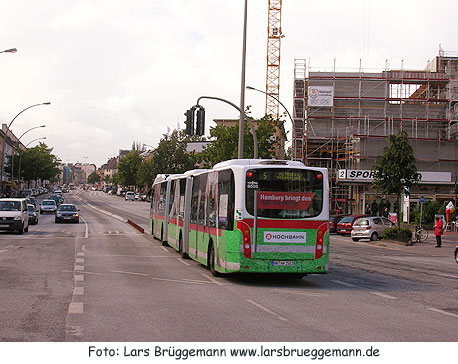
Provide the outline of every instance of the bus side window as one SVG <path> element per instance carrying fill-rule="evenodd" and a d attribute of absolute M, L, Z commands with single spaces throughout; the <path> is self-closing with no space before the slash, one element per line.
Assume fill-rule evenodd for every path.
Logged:
<path fill-rule="evenodd" d="M 232 231 L 234 227 L 234 195 L 235 195 L 234 176 L 232 170 L 226 170 L 218 173 L 218 204 L 219 208 L 218 227 L 221 229 L 228 230 Z"/>
<path fill-rule="evenodd" d="M 207 225 L 210 227 L 216 227 L 216 192 L 217 178 L 216 172 L 212 172 L 214 173 L 210 173 L 208 178 L 209 182 L 209 188 L 207 198 Z"/>
<path fill-rule="evenodd" d="M 185 201 L 186 184 L 186 180 L 185 178 L 181 178 L 179 182 L 179 189 L 180 187 L 179 194 L 180 201 L 179 208 L 179 216 L 183 218 L 184 217 Z"/>
<path fill-rule="evenodd" d="M 197 223 L 197 210 L 198 206 L 199 186 L 199 180 L 196 176 L 191 180 L 193 181 L 192 190 L 191 202 L 190 211 L 190 221 L 193 225 Z"/>
<path fill-rule="evenodd" d="M 175 182 L 177 181 L 172 180 L 170 183 L 170 190 L 168 212 L 170 218 L 174 218 L 175 216 L 174 206 L 175 192 Z"/>
<path fill-rule="evenodd" d="M 201 196 L 200 200 L 199 213 L 199 225 L 206 225 L 205 222 L 205 214 L 206 198 L 207 178 L 207 174 L 203 174 L 198 177 L 200 179 L 199 184 L 200 196 Z"/>

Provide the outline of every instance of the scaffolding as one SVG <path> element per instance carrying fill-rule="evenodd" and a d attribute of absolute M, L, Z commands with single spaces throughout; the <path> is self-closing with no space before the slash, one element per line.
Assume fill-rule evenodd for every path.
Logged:
<path fill-rule="evenodd" d="M 366 72 L 361 68 L 352 72 L 338 72 L 335 67 L 331 71 L 317 72 L 309 69 L 306 76 L 301 67 L 306 64 L 295 62 L 294 102 L 295 116 L 299 125 L 304 125 L 303 137 L 293 132 L 294 155 L 308 165 L 329 168 L 331 194 L 331 209 L 338 207 L 343 203 L 350 203 L 354 195 L 354 186 L 344 186 L 338 182 L 337 174 L 340 169 L 371 169 L 375 160 L 386 144 L 386 135 L 395 134 L 401 129 L 406 131 L 411 141 L 416 157 L 418 170 L 429 171 L 450 171 L 456 176 L 458 171 L 458 57 L 441 55 L 432 60 L 424 70 L 386 70 L 379 72 Z M 323 98 L 322 103 L 316 103 L 322 92 L 325 97 L 327 91 L 329 100 Z M 304 92 L 304 99 L 299 98 Z"/>

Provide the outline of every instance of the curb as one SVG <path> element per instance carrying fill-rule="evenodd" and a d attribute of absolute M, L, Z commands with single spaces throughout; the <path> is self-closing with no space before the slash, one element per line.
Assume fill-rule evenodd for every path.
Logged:
<path fill-rule="evenodd" d="M 128 218 L 127 223 L 130 225 L 140 232 L 140 233 L 145 234 L 144 228 L 143 228 L 131 220 L 129 219 Z"/>

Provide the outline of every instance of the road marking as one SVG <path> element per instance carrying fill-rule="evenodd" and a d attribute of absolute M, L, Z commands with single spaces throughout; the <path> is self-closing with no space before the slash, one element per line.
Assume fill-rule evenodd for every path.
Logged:
<path fill-rule="evenodd" d="M 356 287 L 358 286 L 349 283 L 337 280 L 330 280 L 333 282 L 344 286 L 351 287 Z"/>
<path fill-rule="evenodd" d="M 116 234 L 120 234 L 120 232 L 116 230 L 115 232 Z"/>
<path fill-rule="evenodd" d="M 85 225 L 85 234 L 84 238 L 87 239 L 88 237 L 88 225 L 86 220 L 81 216 L 80 216 L 83 221 Z"/>
<path fill-rule="evenodd" d="M 180 280 L 169 279 L 159 278 L 154 278 L 154 277 L 151 279 L 156 280 L 162 281 L 175 282 L 182 283 L 193 284 L 197 284 L 202 285 L 207 283 L 199 282 L 190 281 Z"/>
<path fill-rule="evenodd" d="M 74 281 L 77 282 L 83 282 L 84 280 L 84 275 L 76 275 L 75 273 L 74 277 Z"/>
<path fill-rule="evenodd" d="M 9 251 L 6 249 L 2 249 L 4 250 L 0 250 L 0 253 L 3 253 Z"/>
<path fill-rule="evenodd" d="M 212 277 L 206 274 L 201 273 L 201 275 L 208 279 L 210 281 L 214 283 L 219 286 L 223 286 L 225 285 L 221 282 L 220 282 Z"/>
<path fill-rule="evenodd" d="M 320 293 L 306 292 L 301 292 L 290 290 L 274 289 L 273 291 L 275 292 L 293 294 L 307 296 L 315 297 L 319 297 L 330 296 L 327 294 Z"/>
<path fill-rule="evenodd" d="M 450 316 L 458 318 L 458 315 L 453 313 L 452 313 L 442 310 L 434 308 L 428 308 L 426 309 L 434 312 L 440 313 L 444 315 Z"/>
<path fill-rule="evenodd" d="M 77 255 L 79 257 L 84 257 L 84 252 L 77 252 L 76 256 Z"/>
<path fill-rule="evenodd" d="M 76 258 L 76 263 L 83 263 L 84 265 L 84 260 L 85 262 L 84 258 Z"/>
<path fill-rule="evenodd" d="M 377 292 L 370 292 L 371 294 L 379 296 L 385 298 L 394 300 L 398 299 L 396 297 L 388 295 L 383 293 Z"/>
<path fill-rule="evenodd" d="M 176 258 L 178 261 L 187 266 L 190 266 L 190 264 L 181 258 Z"/>
<path fill-rule="evenodd" d="M 69 314 L 83 314 L 84 310 L 84 304 L 82 303 L 75 303 L 71 302 L 69 306 Z"/>
<path fill-rule="evenodd" d="M 78 274 L 82 274 L 97 275 L 105 276 L 108 274 L 104 273 L 89 272 L 85 271 L 78 271 Z M 61 272 L 66 273 L 73 273 L 76 271 L 66 270 L 61 270 Z"/>
<path fill-rule="evenodd" d="M 80 295 L 78 296 L 84 295 L 84 287 L 74 287 L 73 290 L 73 295 Z"/>
<path fill-rule="evenodd" d="M 139 273 L 134 272 L 118 271 L 113 270 L 110 272 L 117 273 L 128 274 L 132 275 L 145 276 L 149 276 L 149 274 Z"/>
<path fill-rule="evenodd" d="M 255 306 L 272 315 L 282 321 L 288 321 L 287 319 L 276 313 L 254 301 L 250 299 L 247 299 L 248 302 Z"/>
<path fill-rule="evenodd" d="M 75 265 L 74 270 L 77 271 L 84 271 L 84 266 L 79 265 Z"/>
<path fill-rule="evenodd" d="M 166 252 L 168 252 L 168 251 L 165 247 L 161 246 L 160 248 Z"/>

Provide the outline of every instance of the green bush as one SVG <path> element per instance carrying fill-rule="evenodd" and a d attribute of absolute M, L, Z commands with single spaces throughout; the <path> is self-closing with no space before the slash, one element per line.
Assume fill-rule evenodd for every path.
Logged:
<path fill-rule="evenodd" d="M 393 228 L 387 228 L 382 236 L 383 239 L 393 240 L 397 240 L 403 242 L 407 242 L 412 239 L 412 231 L 408 228 L 401 228 L 398 230 L 399 229 L 395 227 Z"/>
<path fill-rule="evenodd" d="M 445 214 L 445 210 L 446 202 L 428 200 L 423 204 L 422 219 L 422 225 L 434 225 L 434 218 L 435 214 Z M 416 224 L 414 225 L 419 225 L 420 221 L 420 207 L 419 207 L 411 211 L 410 218 L 410 222 Z"/>

